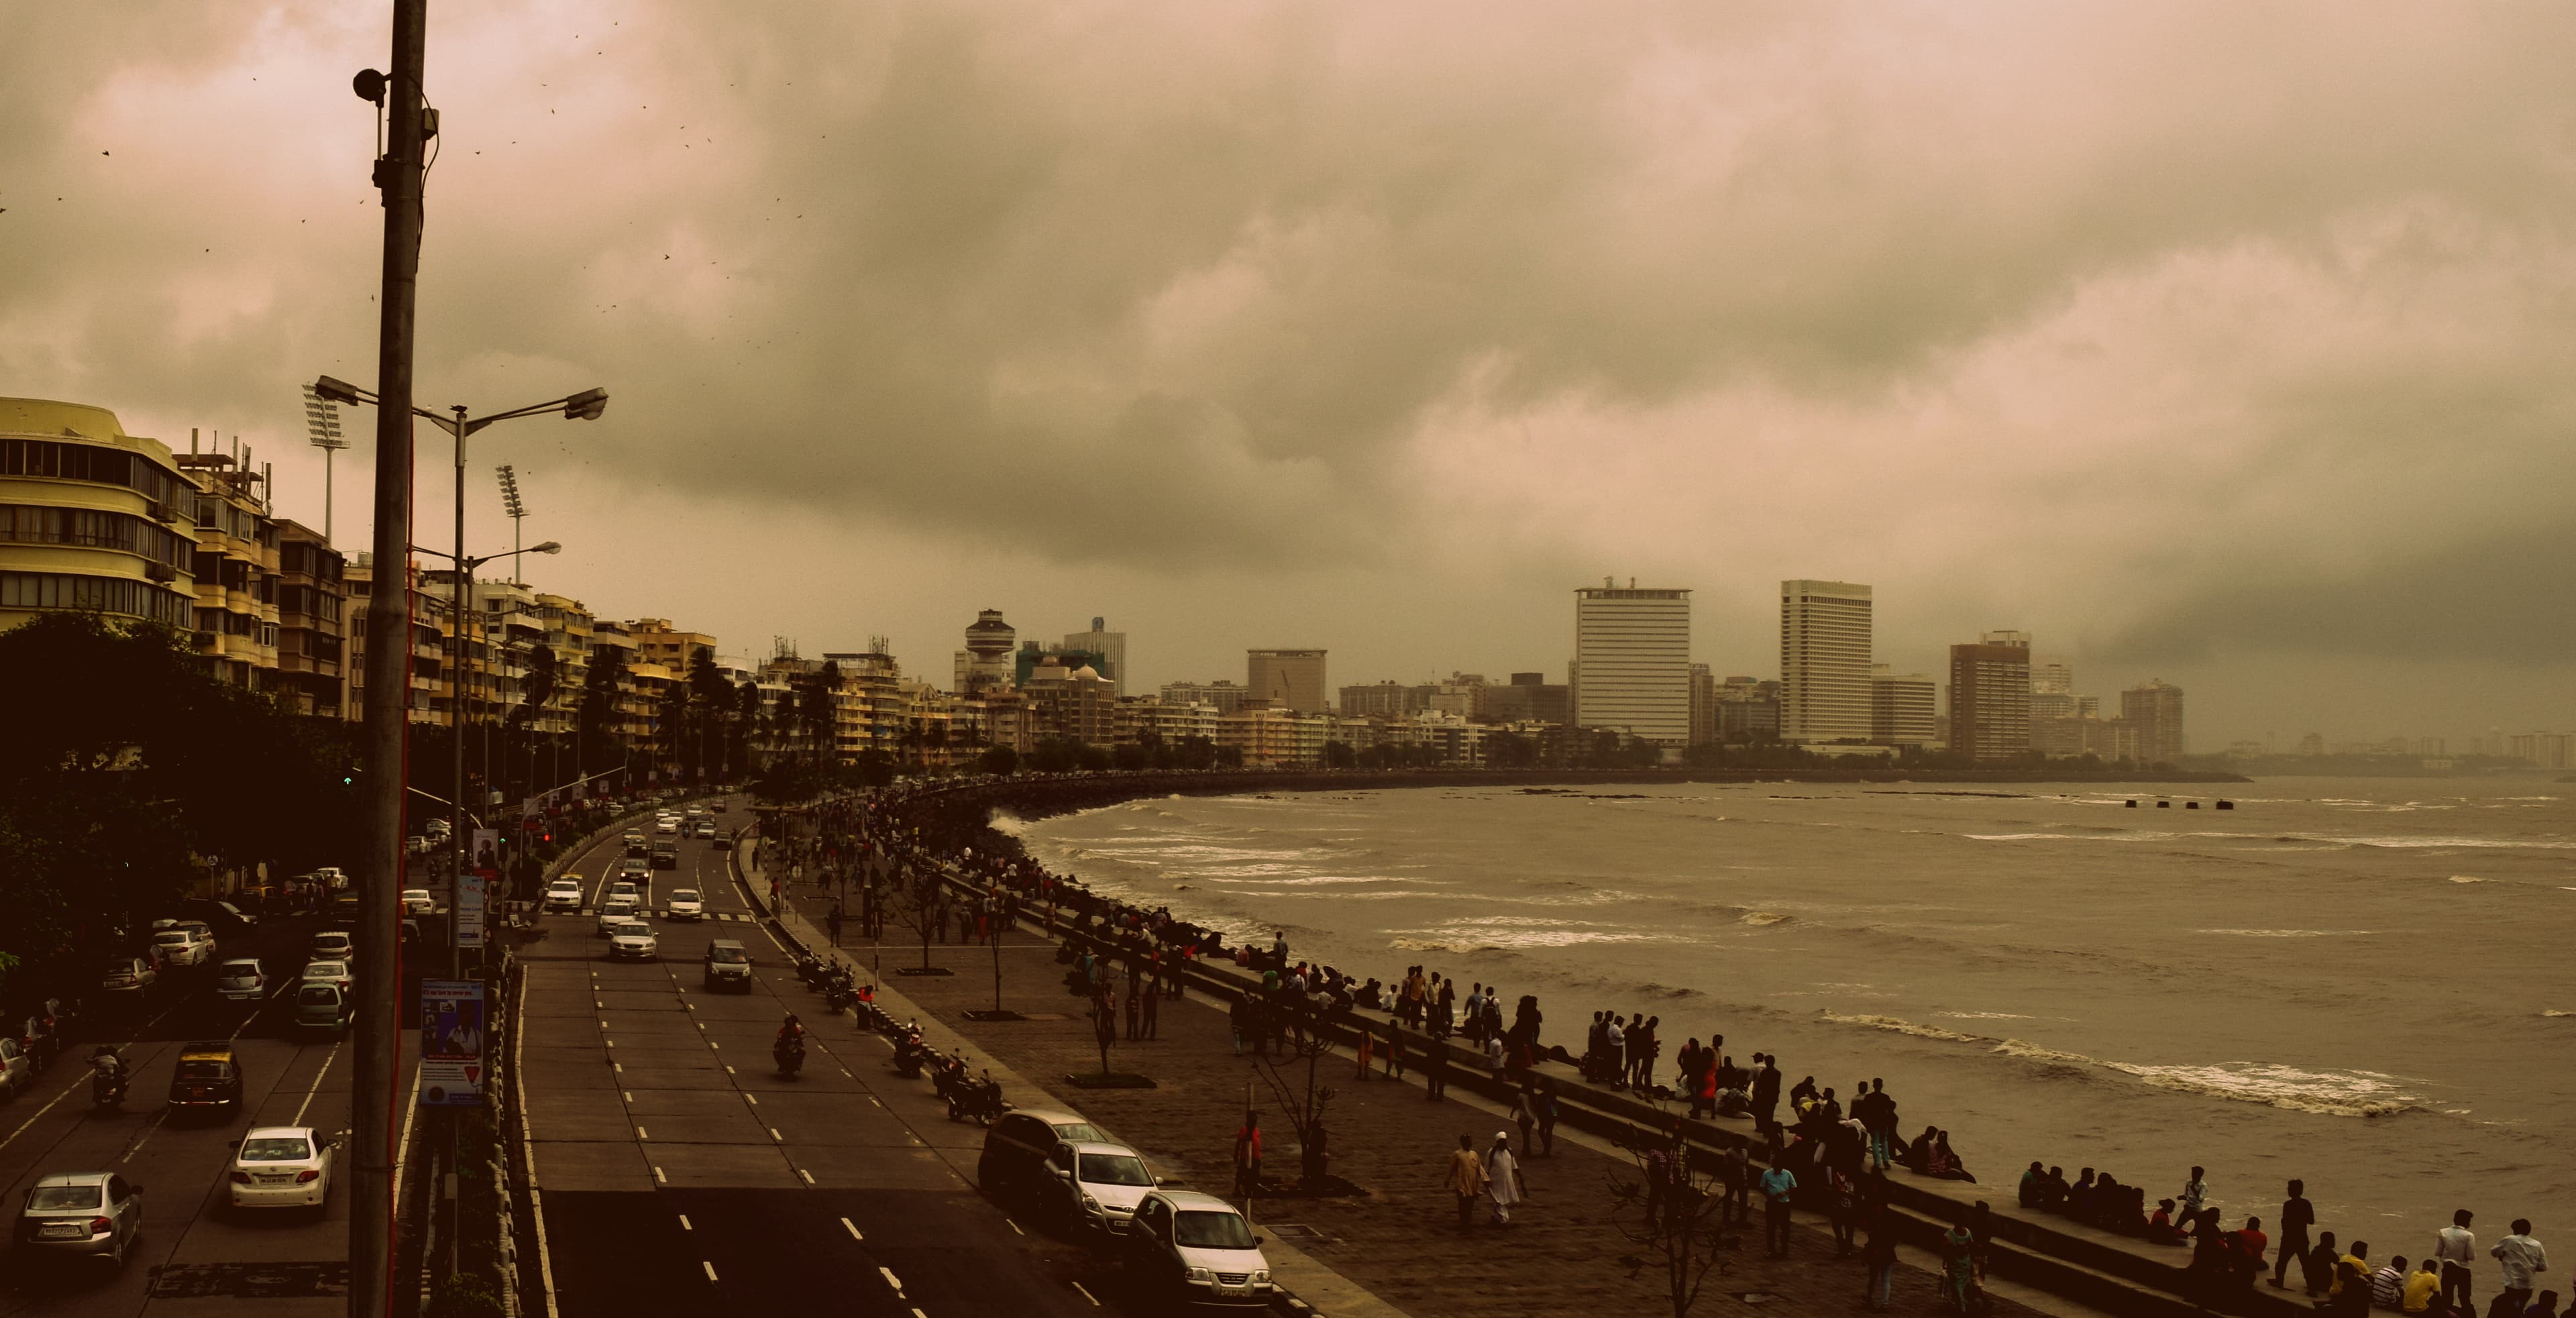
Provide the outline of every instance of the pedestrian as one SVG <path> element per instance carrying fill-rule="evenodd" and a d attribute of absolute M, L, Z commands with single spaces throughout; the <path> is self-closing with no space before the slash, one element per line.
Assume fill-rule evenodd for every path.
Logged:
<path fill-rule="evenodd" d="M 1742 1144 L 1731 1144 L 1720 1157 L 1719 1176 L 1723 1193 L 1721 1222 L 1727 1225 L 1744 1225 L 1749 1223 L 1751 1173 L 1749 1155 Z"/>
<path fill-rule="evenodd" d="M 1428 1101 L 1439 1101 L 1445 1094 L 1446 1082 L 1445 1075 L 1448 1064 L 1446 1053 L 1446 1044 L 1435 1038 L 1425 1040 L 1422 1069 L 1426 1083 L 1426 1097 Z"/>
<path fill-rule="evenodd" d="M 1866 1273 L 1863 1306 L 1876 1311 L 1885 1311 L 1891 1307 L 1893 1279 L 1896 1265 L 1895 1227 L 1893 1214 L 1883 1204 L 1871 1212 L 1863 1257 Z"/>
<path fill-rule="evenodd" d="M 1136 992 L 1136 986 L 1131 975 L 1128 994 L 1125 1001 L 1125 1038 L 1129 1041 L 1135 1041 L 1141 1038 L 1141 995 Z"/>
<path fill-rule="evenodd" d="M 1234 1153 L 1235 1179 L 1234 1192 L 1236 1197 L 1248 1200 L 1256 1191 L 1260 1180 L 1262 1160 L 1262 1139 L 1258 1112 L 1248 1111 L 1236 1134 Z"/>
<path fill-rule="evenodd" d="M 1536 1123 L 1535 1098 L 1532 1087 L 1525 1083 L 1516 1091 L 1512 1116 L 1520 1136 L 1520 1148 L 1525 1151 L 1534 1149 L 1532 1137 Z"/>
<path fill-rule="evenodd" d="M 1973 1236 L 1964 1225 L 1954 1224 L 1942 1238 L 1943 1254 L 1942 1286 L 1944 1299 L 1953 1312 L 1963 1315 L 1973 1313 L 1980 1294 L 1975 1277 Z"/>
<path fill-rule="evenodd" d="M 1403 1032 L 1399 1023 L 1391 1020 L 1387 1028 L 1385 1039 L 1386 1067 L 1388 1075 L 1400 1081 L 1406 1073 Z"/>
<path fill-rule="evenodd" d="M 1237 998 L 1229 1007 L 1228 1015 L 1229 1029 L 1234 1055 L 1240 1057 L 1243 1051 L 1247 1028 L 1248 998 Z"/>
<path fill-rule="evenodd" d="M 836 948 L 840 945 L 843 925 L 843 915 L 840 907 L 836 904 L 827 915 L 828 936 L 831 944 Z"/>
<path fill-rule="evenodd" d="M 1487 1177 L 1486 1170 L 1474 1150 L 1471 1135 L 1462 1133 L 1446 1170 L 1443 1183 L 1456 1197 L 1459 1227 L 1463 1230 L 1472 1228 L 1476 1201 L 1484 1193 Z"/>
<path fill-rule="evenodd" d="M 1782 1077 L 1771 1055 L 1756 1053 L 1753 1058 L 1758 1064 L 1751 1095 L 1751 1104 L 1755 1117 L 1757 1132 L 1767 1135 L 1779 1129 L 1776 1114 L 1780 1099 Z"/>
<path fill-rule="evenodd" d="M 1766 1256 L 1785 1258 L 1789 1256 L 1792 1198 L 1798 1184 L 1796 1177 L 1781 1163 L 1776 1161 L 1760 1178 L 1759 1187 L 1765 1199 L 1766 1215 L 1765 1240 Z"/>
<path fill-rule="evenodd" d="M 2438 1230 L 2433 1258 L 2438 1259 L 2441 1278 L 2441 1298 L 2444 1306 L 2466 1314 L 2474 1314 L 2472 1294 L 2476 1253 L 2476 1239 L 2471 1227 L 2473 1215 L 2470 1209 L 2455 1210 L 2452 1226 Z"/>
<path fill-rule="evenodd" d="M 2195 1220 L 2206 1205 L 2208 1188 L 2205 1181 L 2203 1168 L 2194 1166 L 2177 1200 L 2179 1215 L 2184 1220 Z"/>
<path fill-rule="evenodd" d="M 1539 1139 L 1539 1156 L 1553 1158 L 1553 1133 L 1558 1121 L 1559 1110 L 1551 1079 L 1541 1077 L 1535 1082 L 1536 1093 L 1534 1108 Z"/>
<path fill-rule="evenodd" d="M 2336 1245 L 2335 1232 L 2323 1231 L 2318 1233 L 2315 1244 L 2303 1258 L 2302 1269 L 2308 1294 L 2331 1296 L 2337 1267 L 2342 1256 Z"/>
<path fill-rule="evenodd" d="M 1518 1160 L 1510 1145 L 1508 1132 L 1497 1131 L 1486 1159 L 1487 1193 L 1491 1202 L 1492 1224 L 1499 1226 L 1510 1226 L 1510 1208 L 1526 1197 L 1527 1191 Z"/>
<path fill-rule="evenodd" d="M 1374 1037 L 1371 1031 L 1365 1023 L 1361 1023 L 1356 1030 L 1354 1050 L 1356 1063 L 1355 1072 L 1356 1080 L 1364 1082 L 1370 1079 Z"/>
<path fill-rule="evenodd" d="M 2536 1276 L 2548 1268 L 2545 1252 L 2539 1242 L 2531 1236 L 2531 1223 L 2525 1219 L 2516 1219 L 2511 1224 L 2511 1234 L 2502 1239 L 2488 1252 L 2501 1263 L 2503 1296 L 2509 1301 L 2503 1309 L 2506 1314 L 2520 1315 L 2531 1298 Z"/>
<path fill-rule="evenodd" d="M 1856 1187 L 1842 1169 L 1836 1168 L 1827 1171 L 1828 1210 L 1836 1246 L 1836 1258 L 1848 1258 L 1854 1252 L 1860 1205 Z"/>
<path fill-rule="evenodd" d="M 2407 1276 L 2405 1255 L 2396 1255 L 2370 1276 L 2369 1303 L 2374 1308 L 2394 1310 L 2401 1306 Z"/>
<path fill-rule="evenodd" d="M 1146 982 L 1141 1007 L 1143 1038 L 1149 1040 L 1158 1039 L 1158 1016 L 1161 986 L 1156 980 L 1149 978 Z"/>
<path fill-rule="evenodd" d="M 2277 1289 L 2286 1289 L 2286 1273 L 2294 1257 L 2301 1262 L 2305 1292 L 2312 1295 L 2317 1292 L 2316 1278 L 2306 1272 L 2305 1260 L 2309 1246 L 2309 1230 L 2316 1219 L 2313 1205 L 2304 1197 L 2304 1182 L 2294 1178 L 2287 1183 L 2288 1198 L 2283 1205 L 2280 1220 L 2281 1238 L 2270 1284 Z"/>

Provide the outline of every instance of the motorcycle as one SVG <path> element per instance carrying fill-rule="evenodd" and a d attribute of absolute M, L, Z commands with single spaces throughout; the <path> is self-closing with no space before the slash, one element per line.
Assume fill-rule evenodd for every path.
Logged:
<path fill-rule="evenodd" d="M 826 1007 L 834 1014 L 840 1014 L 853 1006 L 857 1000 L 856 989 L 845 983 L 835 983 L 826 990 Z"/>
<path fill-rule="evenodd" d="M 986 1073 L 980 1078 L 965 1077 L 961 1064 L 954 1075 L 941 1086 L 951 1122 L 971 1118 L 988 1127 L 1012 1106 L 1002 1099 L 1001 1086 Z"/>
<path fill-rule="evenodd" d="M 827 972 L 824 961 L 809 954 L 800 953 L 798 957 L 797 970 L 798 977 L 809 991 L 818 991 L 823 987 Z"/>
<path fill-rule="evenodd" d="M 805 1058 L 805 1045 L 802 1037 L 791 1037 L 778 1040 L 773 1049 L 773 1057 L 780 1075 L 786 1078 L 793 1078 L 801 1068 Z"/>
<path fill-rule="evenodd" d="M 100 1111 L 112 1111 L 120 1108 L 127 1089 L 128 1079 L 122 1066 L 112 1067 L 98 1067 L 93 1073 L 93 1107 Z"/>
<path fill-rule="evenodd" d="M 922 1073 L 924 1064 L 930 1053 L 916 1026 L 909 1028 L 904 1036 L 897 1043 L 893 1058 L 893 1064 L 898 1073 L 906 1078 L 918 1078 Z"/>

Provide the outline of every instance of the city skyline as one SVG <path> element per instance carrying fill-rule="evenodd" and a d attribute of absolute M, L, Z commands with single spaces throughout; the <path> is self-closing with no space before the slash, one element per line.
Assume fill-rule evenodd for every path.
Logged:
<path fill-rule="evenodd" d="M 489 467 L 516 466 L 552 586 L 611 614 L 678 614 L 721 636 L 799 635 L 814 652 L 881 635 L 937 675 L 968 598 L 1059 636 L 1100 615 L 1145 638 L 1128 690 L 1231 674 L 1243 647 L 1291 638 L 1332 647 L 1345 677 L 1558 667 L 1562 591 L 1608 572 L 1694 588 L 1694 661 L 1768 676 L 1770 581 L 1814 574 L 1877 584 L 1879 658 L 1927 672 L 1960 636 L 2020 627 L 2088 672 L 2184 685 L 2212 743 L 2321 729 L 2338 738 L 2566 723 L 2570 622 L 2514 603 L 2565 591 L 2554 490 L 2576 480 L 2558 428 L 2569 330 L 2539 310 L 2576 269 L 2544 202 L 2558 179 L 2533 109 L 2575 96 L 2537 68 L 2572 18 L 2230 21 L 2188 104 L 2128 51 L 2187 49 L 2218 11 L 1954 22 L 1816 10 L 1627 23 L 1526 12 L 1452 51 L 1426 102 L 1409 58 L 1448 17 L 1317 10 L 1290 25 L 1343 36 L 1352 62 L 1309 68 L 1246 18 L 1143 13 L 1090 28 L 964 12 L 775 12 L 810 41 L 711 14 L 572 7 L 538 17 L 458 10 L 434 34 L 443 124 L 421 325 L 422 402 L 509 405 L 602 383 L 620 400 L 600 424 L 492 432 L 469 471 L 468 540 L 507 540 Z M 191 6 L 36 11 L 0 67 L 0 99 L 27 128 L 0 143 L 0 392 L 109 407 L 137 434 L 247 436 L 280 473 L 280 514 L 320 526 L 322 454 L 305 445 L 300 387 L 322 372 L 370 382 L 379 209 L 343 149 L 372 132 L 347 76 L 381 57 L 380 18 L 362 11 L 249 22 Z M 1942 60 L 1891 86 L 1870 54 L 1884 40 L 1980 58 L 1990 98 L 1951 97 Z M 337 461 L 337 544 L 363 543 L 370 460 L 363 426 Z M 1347 127 L 1391 121 L 1428 135 L 1457 178 Z M 1134 68 L 1179 48 L 1204 71 L 1139 95 Z M 1745 53 L 1793 36 L 1815 59 L 1792 80 Z M 1015 255 L 1076 249 L 1095 250 L 1088 283 Z M 1697 71 L 1667 100 L 1632 98 L 1676 58 Z M 1176 145 L 1182 124 L 1233 124 L 1210 157 Z M 1521 140 L 1543 167 L 1511 173 L 1477 143 Z M 597 159 L 628 161 L 612 187 L 561 187 Z M 1290 178 L 1216 168 L 1217 160 L 1312 161 Z M 1024 175 L 979 176 L 965 158 L 1047 161 Z M 1937 171 L 1920 143 L 1988 143 Z M 838 64 L 908 73 L 831 90 Z M 2291 54 L 2311 79 L 2285 103 L 2277 72 Z M 1281 93 L 1341 114 L 1268 115 Z M 425 461 L 421 499 L 445 500 L 445 472 Z"/>

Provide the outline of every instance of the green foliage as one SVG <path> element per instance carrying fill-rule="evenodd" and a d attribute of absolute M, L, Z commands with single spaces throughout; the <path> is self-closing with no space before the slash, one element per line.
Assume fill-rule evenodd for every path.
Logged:
<path fill-rule="evenodd" d="M 1010 746 L 993 746 L 988 748 L 978 757 L 977 766 L 983 773 L 997 775 L 1008 775 L 1017 771 L 1019 760 L 1017 752 Z"/>

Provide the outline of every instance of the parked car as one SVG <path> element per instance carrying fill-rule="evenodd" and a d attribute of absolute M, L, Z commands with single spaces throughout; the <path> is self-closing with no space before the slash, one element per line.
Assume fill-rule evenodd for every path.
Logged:
<path fill-rule="evenodd" d="M 112 1268 L 120 1268 L 143 1226 L 142 1186 L 103 1171 L 45 1174 L 25 1194 L 14 1238 L 20 1248 L 37 1253 L 106 1260 Z"/>
<path fill-rule="evenodd" d="M 309 958 L 316 960 L 327 960 L 350 961 L 354 959 L 354 940 L 349 932 L 338 930 L 323 930 L 312 935 L 309 945 Z"/>
<path fill-rule="evenodd" d="M 255 1127 L 244 1136 L 228 1175 L 231 1208 L 238 1209 L 310 1207 L 318 1217 L 324 1211 L 331 1184 L 335 1145 L 322 1139 L 313 1127 Z"/>
<path fill-rule="evenodd" d="M 344 993 L 337 984 L 326 982 L 305 982 L 297 990 L 296 1024 L 299 1029 L 334 1032 L 345 1031 L 353 1013 L 352 995 Z"/>
<path fill-rule="evenodd" d="M 629 918 L 608 931 L 610 944 L 608 954 L 611 960 L 621 959 L 650 960 L 658 958 L 658 940 L 649 924 L 640 919 Z"/>
<path fill-rule="evenodd" d="M 1055 1178 L 1046 1188 L 1045 1200 L 1065 1221 L 1081 1224 L 1103 1235 L 1125 1234 L 1138 1204 L 1158 1183 L 1139 1154 L 1126 1146 L 1097 1142 L 1060 1143 L 1048 1156 L 1049 1167 Z"/>
<path fill-rule="evenodd" d="M 215 987 L 220 996 L 228 1000 L 259 1000 L 265 996 L 268 987 L 260 962 L 253 958 L 235 958 L 222 963 L 218 968 Z"/>
<path fill-rule="evenodd" d="M 543 909 L 549 912 L 568 913 L 578 913 L 583 896 L 582 878 L 577 874 L 567 874 L 549 883 L 543 901 Z"/>
<path fill-rule="evenodd" d="M 673 920 L 701 921 L 706 917 L 701 895 L 696 889 L 675 889 L 670 893 L 665 911 L 665 918 Z"/>
<path fill-rule="evenodd" d="M 1106 1135 L 1079 1115 L 1056 1110 L 1029 1108 L 1006 1113 L 988 1129 L 978 1165 L 977 1183 L 990 1194 L 1040 1194 L 1054 1177 L 1048 1158 L 1059 1144 L 1067 1143 L 1107 1143 Z"/>
<path fill-rule="evenodd" d="M 228 1114 L 240 1112 L 244 1095 L 244 1081 L 238 1057 L 229 1041 L 183 1043 L 168 1095 L 168 1104 L 177 1109 L 220 1109 Z"/>
<path fill-rule="evenodd" d="M 702 988 L 709 992 L 728 986 L 748 994 L 753 987 L 752 958 L 742 943 L 737 940 L 719 939 L 711 941 L 702 961 Z"/>
<path fill-rule="evenodd" d="M 155 955 L 165 969 L 197 968 L 208 964 L 213 954 L 212 940 L 202 939 L 195 931 L 179 928 L 167 928 L 153 935 L 152 946 Z"/>
<path fill-rule="evenodd" d="M 35 1083 L 38 1067 L 35 1058 L 23 1048 L 17 1038 L 0 1035 L 0 1092 L 5 1092 L 6 1100 L 13 1101 L 30 1085 Z"/>
<path fill-rule="evenodd" d="M 400 893 L 399 900 L 402 908 L 407 914 L 420 915 L 433 914 L 436 909 L 436 900 L 428 889 L 406 889 Z"/>
<path fill-rule="evenodd" d="M 157 986 L 159 976 L 157 967 L 150 958 L 123 954 L 108 957 L 102 967 L 101 991 L 111 997 L 138 998 L 146 995 Z"/>
<path fill-rule="evenodd" d="M 1161 1189 L 1142 1196 L 1126 1236 L 1122 1259 L 1147 1295 L 1163 1294 L 1185 1303 L 1268 1306 L 1274 1289 L 1269 1268 L 1246 1218 L 1229 1202 L 1203 1192 Z"/>

